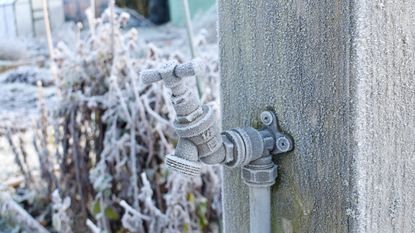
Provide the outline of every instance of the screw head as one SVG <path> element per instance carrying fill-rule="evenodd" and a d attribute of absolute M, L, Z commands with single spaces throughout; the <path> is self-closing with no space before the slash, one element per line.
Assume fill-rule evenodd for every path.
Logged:
<path fill-rule="evenodd" d="M 268 126 L 272 124 L 273 120 L 273 118 L 272 114 L 268 111 L 263 111 L 265 112 L 262 112 L 260 116 L 262 123 Z"/>
<path fill-rule="evenodd" d="M 291 143 L 289 139 L 284 136 L 283 137 L 279 137 L 276 141 L 276 145 L 277 149 L 281 152 L 285 152 L 289 151 L 291 147 Z"/>

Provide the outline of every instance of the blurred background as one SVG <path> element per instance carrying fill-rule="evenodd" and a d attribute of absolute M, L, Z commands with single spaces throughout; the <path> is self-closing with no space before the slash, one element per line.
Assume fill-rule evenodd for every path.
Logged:
<path fill-rule="evenodd" d="M 199 94 L 203 102 L 214 106 L 219 117 L 219 75 L 216 27 L 216 4 L 214 0 L 119 0 L 115 1 L 97 0 L 0 0 L 0 158 L 1 162 L 0 185 L 0 232 L 220 232 L 221 204 L 220 188 L 221 184 L 220 170 L 215 167 L 206 167 L 201 176 L 189 179 L 170 172 L 164 166 L 164 155 L 172 153 L 177 140 L 172 124 L 175 117 L 169 98 L 170 92 L 160 84 L 143 85 L 139 77 L 140 70 L 158 67 L 168 61 L 182 63 L 194 58 L 202 60 L 207 68 L 189 83 Z"/>

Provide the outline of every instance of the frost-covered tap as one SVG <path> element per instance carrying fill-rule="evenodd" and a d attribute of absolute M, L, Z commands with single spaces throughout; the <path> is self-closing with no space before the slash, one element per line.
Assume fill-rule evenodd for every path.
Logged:
<path fill-rule="evenodd" d="M 165 158 L 167 166 L 183 174 L 193 176 L 199 174 L 201 169 L 201 164 L 221 164 L 231 167 L 240 167 L 245 166 L 244 172 L 249 171 L 244 176 L 246 182 L 251 183 L 267 183 L 274 182 L 276 175 L 276 168 L 271 159 L 271 154 L 275 154 L 290 151 L 293 147 L 292 139 L 278 131 L 277 119 L 272 112 L 266 111 L 261 114 L 261 119 L 264 125 L 264 129 L 258 130 L 251 127 L 237 128 L 221 132 L 213 110 L 210 106 L 201 104 L 197 94 L 185 85 L 185 78 L 196 74 L 197 70 L 204 71 L 201 63 L 197 61 L 192 62 L 181 64 L 170 63 L 165 65 L 160 69 L 154 70 L 146 70 L 141 73 L 141 77 L 144 84 L 149 84 L 160 80 L 164 81 L 165 85 L 171 89 L 171 97 L 174 108 L 177 114 L 177 118 L 174 123 L 174 127 L 179 137 L 178 143 L 174 154 L 169 155 Z M 266 172 L 266 175 L 255 176 L 258 170 Z M 254 161 L 250 166 L 246 166 Z M 252 169 L 253 173 L 249 173 Z"/>
<path fill-rule="evenodd" d="M 184 174 L 191 175 L 195 175 L 199 174 L 201 167 L 200 160 L 215 164 L 223 162 L 225 154 L 222 147 L 222 139 L 220 134 L 220 130 L 215 118 L 216 118 L 212 108 L 206 105 L 202 106 L 196 93 L 185 85 L 185 77 L 191 76 L 195 75 L 196 70 L 201 68 L 199 63 L 194 61 L 190 63 L 179 65 L 173 63 L 167 64 L 162 68 L 157 70 L 148 70 L 141 73 L 143 83 L 148 84 L 159 80 L 163 80 L 167 87 L 171 88 L 171 99 L 178 118 L 174 121 L 174 127 L 179 137 L 179 141 L 174 154 L 166 156 L 166 164 L 170 167 Z"/>

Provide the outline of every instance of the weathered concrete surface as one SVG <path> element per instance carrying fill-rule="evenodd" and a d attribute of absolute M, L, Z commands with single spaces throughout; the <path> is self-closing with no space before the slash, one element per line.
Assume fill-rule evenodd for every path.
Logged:
<path fill-rule="evenodd" d="M 362 1 L 356 5 L 356 39 L 355 43 L 356 55 L 354 66 L 357 81 L 356 92 L 356 117 L 357 127 L 354 129 L 357 141 L 356 164 L 356 175 L 358 199 L 357 209 L 359 232 L 415 232 L 415 5 L 413 1 Z"/>
<path fill-rule="evenodd" d="M 273 232 L 415 232 L 415 177 L 415 89 L 415 5 L 408 1 L 323 1 L 290 0 L 286 1 L 262 0 L 255 1 L 243 0 L 219 0 L 219 23 L 221 72 L 222 80 L 223 128 L 240 127 L 256 123 L 260 112 L 268 107 L 274 108 L 280 120 L 282 128 L 292 135 L 296 143 L 294 152 L 277 159 L 280 170 L 277 184 L 273 187 L 272 202 Z M 249 232 L 248 190 L 240 178 L 240 171 L 225 169 L 223 190 L 225 233 Z"/>

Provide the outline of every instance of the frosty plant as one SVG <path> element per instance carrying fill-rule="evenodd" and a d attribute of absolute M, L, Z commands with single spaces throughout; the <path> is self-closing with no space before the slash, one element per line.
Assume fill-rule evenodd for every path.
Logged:
<path fill-rule="evenodd" d="M 184 60 L 183 55 L 179 52 L 158 49 L 155 45 L 140 40 L 138 31 L 133 29 L 125 33 L 122 28 L 128 18 L 128 14 L 115 15 L 110 9 L 93 23 L 89 23 L 94 28 L 81 38 L 81 25 L 78 26 L 78 38 L 73 48 L 60 42 L 56 47 L 54 57 L 59 76 L 57 81 L 60 92 L 60 105 L 55 113 L 59 118 L 57 139 L 61 148 L 56 152 L 61 159 L 61 195 L 71 197 L 72 232 L 86 232 L 88 227 L 95 232 L 111 232 L 121 229 L 126 229 L 132 232 L 198 232 L 206 230 L 214 231 L 214 222 L 220 216 L 219 175 L 216 169 L 211 167 L 204 169 L 201 176 L 189 179 L 167 171 L 163 165 L 164 155 L 173 152 L 173 145 L 177 140 L 172 126 L 175 115 L 170 100 L 170 92 L 163 85 L 155 84 L 150 87 L 142 83 L 137 74 L 143 69 L 153 68 L 172 59 L 179 63 Z M 217 58 L 207 56 L 208 66 L 206 89 L 201 99 L 215 101 L 216 97 L 210 86 L 217 85 Z M 93 218 L 87 219 L 89 212 Z"/>

